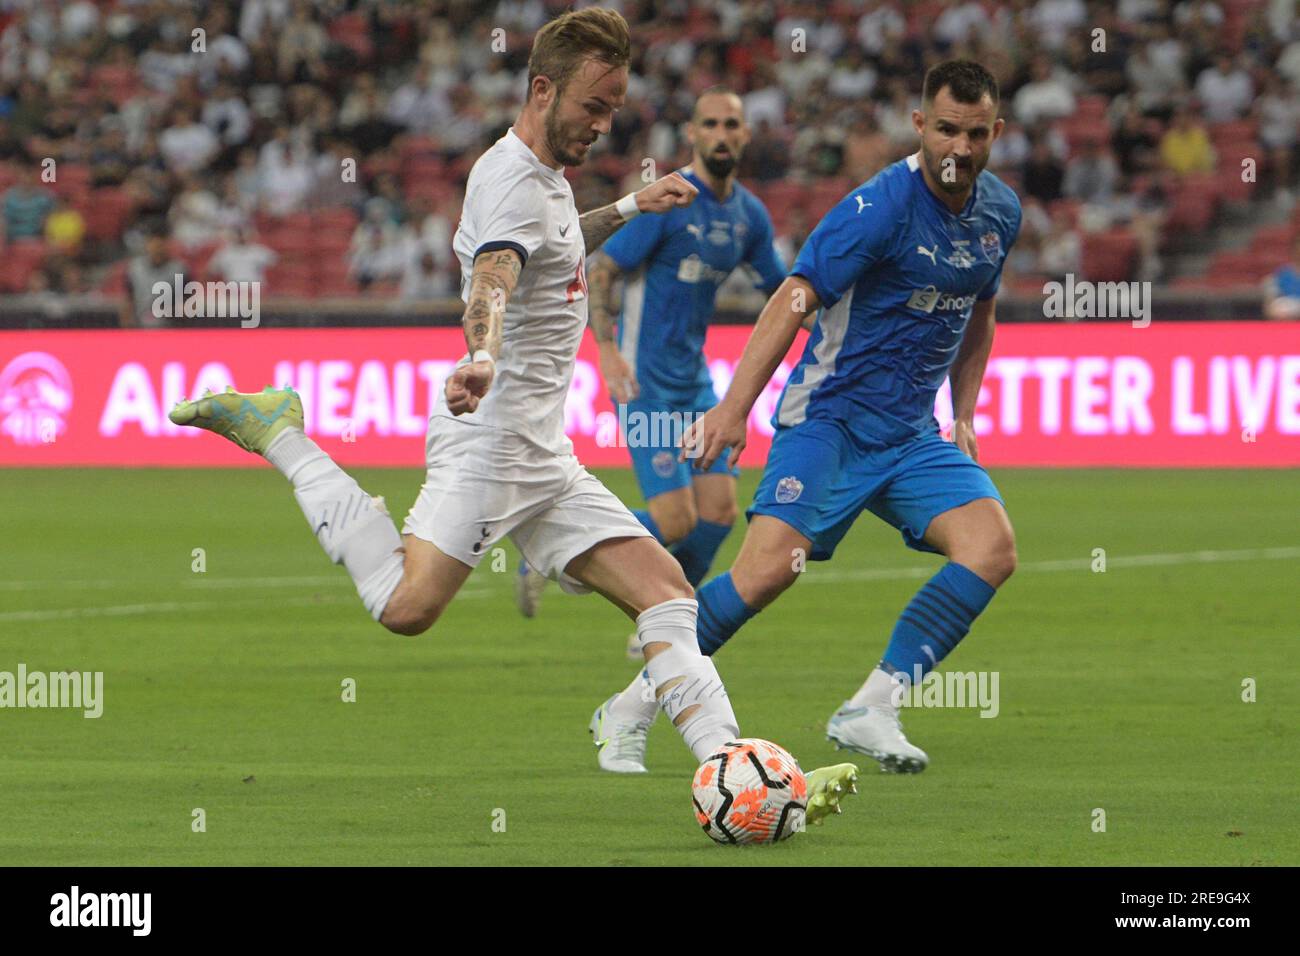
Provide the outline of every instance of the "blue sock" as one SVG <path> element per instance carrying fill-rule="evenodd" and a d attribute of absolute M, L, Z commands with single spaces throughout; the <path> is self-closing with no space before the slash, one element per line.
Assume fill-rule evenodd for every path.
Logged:
<path fill-rule="evenodd" d="M 712 579 L 699 589 L 696 596 L 699 607 L 697 629 L 697 638 L 700 650 L 705 656 L 711 656 L 748 620 L 759 612 L 746 604 L 736 591 L 728 571 Z"/>
<path fill-rule="evenodd" d="M 633 510 L 632 513 L 655 538 L 662 544 L 663 542 L 663 536 L 657 524 L 649 512 L 644 510 Z"/>
<path fill-rule="evenodd" d="M 731 524 L 725 525 L 699 520 L 693 530 L 673 548 L 672 552 L 682 567 L 688 582 L 696 588 L 704 578 L 713 562 L 718 551 L 731 529 Z"/>
<path fill-rule="evenodd" d="M 916 682 L 918 673 L 923 676 L 952 651 L 966 634 L 974 620 L 985 608 L 995 593 L 994 588 L 964 566 L 949 562 L 920 589 L 899 617 L 881 663 L 881 669 L 891 674 L 902 672 L 910 682 Z"/>

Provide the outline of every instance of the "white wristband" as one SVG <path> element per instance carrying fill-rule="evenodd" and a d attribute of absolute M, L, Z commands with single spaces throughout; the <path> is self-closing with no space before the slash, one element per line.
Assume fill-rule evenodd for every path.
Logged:
<path fill-rule="evenodd" d="M 629 193 L 620 199 L 616 204 L 616 209 L 624 221 L 629 221 L 642 213 L 637 204 L 635 193 Z"/>
<path fill-rule="evenodd" d="M 495 360 L 488 350 L 480 349 L 474 352 L 471 358 L 471 362 L 475 363 L 480 362 L 487 362 L 495 366 Z"/>

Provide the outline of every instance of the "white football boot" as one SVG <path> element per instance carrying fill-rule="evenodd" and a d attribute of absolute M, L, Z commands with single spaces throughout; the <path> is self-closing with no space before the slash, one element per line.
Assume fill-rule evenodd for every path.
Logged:
<path fill-rule="evenodd" d="M 929 760 L 925 752 L 909 742 L 902 732 L 897 710 L 891 707 L 850 707 L 847 702 L 828 721 L 826 732 L 828 739 L 835 743 L 837 749 L 846 749 L 869 756 L 879 762 L 882 772 L 899 773 L 919 773 L 927 767 Z"/>
<path fill-rule="evenodd" d="M 547 578 L 535 570 L 525 561 L 521 558 L 518 571 L 515 580 L 515 598 L 518 609 L 525 618 L 531 618 L 536 615 L 540 602 L 541 595 L 547 583 Z"/>
<path fill-rule="evenodd" d="M 616 773 L 648 773 L 644 763 L 648 731 L 652 722 L 622 722 L 613 717 L 608 711 L 608 707 L 618 695 L 614 695 L 596 709 L 588 726 L 598 753 L 598 764 L 603 770 Z"/>

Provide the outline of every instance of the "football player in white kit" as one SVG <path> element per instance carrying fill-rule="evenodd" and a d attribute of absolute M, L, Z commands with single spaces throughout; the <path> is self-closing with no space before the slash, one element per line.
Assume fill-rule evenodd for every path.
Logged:
<path fill-rule="evenodd" d="M 587 317 L 584 259 L 624 222 L 641 212 L 660 212 L 692 202 L 696 189 L 674 173 L 615 203 L 579 216 L 563 167 L 579 165 L 625 99 L 630 51 L 627 23 L 615 12 L 592 8 L 562 15 L 537 33 L 530 56 L 528 97 L 513 127 L 475 162 L 453 246 L 462 264 L 466 353 L 452 373 L 430 417 L 427 440 L 427 478 L 399 536 L 381 500 L 371 497 L 304 433 L 301 401 L 290 389 L 208 395 L 174 408 L 170 419 L 214 431 L 263 456 L 284 474 L 323 549 L 350 572 L 366 609 L 395 634 L 417 635 L 431 627 L 482 558 L 504 535 L 511 538 L 529 564 L 573 592 L 598 591 L 632 617 L 660 705 L 699 761 L 740 734 L 732 707 L 712 661 L 697 649 L 695 596 L 676 561 L 612 493 L 582 467 L 564 433 L 564 406 Z M 851 789 L 856 767 L 843 764 L 809 773 L 807 821 L 819 822 Z M 617 741 L 597 741 L 607 761 L 619 760 Z"/>

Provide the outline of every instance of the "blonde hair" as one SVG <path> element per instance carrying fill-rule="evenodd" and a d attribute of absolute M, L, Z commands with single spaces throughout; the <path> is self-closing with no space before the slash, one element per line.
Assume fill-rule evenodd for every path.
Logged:
<path fill-rule="evenodd" d="M 552 81 L 560 92 L 586 59 L 593 58 L 615 70 L 628 65 L 631 55 L 629 28 L 622 15 L 614 11 L 594 7 L 578 11 L 567 12 L 543 26 L 535 36 L 528 64 L 528 98 L 531 98 L 533 80 L 540 75 Z"/>

